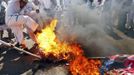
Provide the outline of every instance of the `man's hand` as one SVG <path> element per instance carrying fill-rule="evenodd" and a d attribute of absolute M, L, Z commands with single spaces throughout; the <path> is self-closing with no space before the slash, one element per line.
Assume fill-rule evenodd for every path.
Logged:
<path fill-rule="evenodd" d="M 36 9 L 36 13 L 40 13 L 39 9 Z"/>

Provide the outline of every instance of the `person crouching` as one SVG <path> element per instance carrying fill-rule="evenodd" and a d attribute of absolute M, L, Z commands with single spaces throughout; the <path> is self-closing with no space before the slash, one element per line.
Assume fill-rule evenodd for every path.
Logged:
<path fill-rule="evenodd" d="M 22 47 L 22 48 L 26 49 L 26 47 L 27 49 L 26 44 L 23 33 L 23 29 L 26 28 L 28 32 L 29 35 L 34 42 L 37 42 L 36 35 L 35 37 L 35 32 L 36 32 L 39 26 L 32 18 L 24 13 L 25 14 L 20 14 L 20 13 L 27 4 L 28 2 L 28 0 L 10 0 L 7 7 L 6 14 L 6 19 L 5 17 L 6 23 L 10 29 L 11 29 L 15 36 L 17 41 Z"/>

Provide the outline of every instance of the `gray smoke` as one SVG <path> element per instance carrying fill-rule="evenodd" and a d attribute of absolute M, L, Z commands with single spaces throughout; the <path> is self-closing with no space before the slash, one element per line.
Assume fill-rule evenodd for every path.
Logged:
<path fill-rule="evenodd" d="M 52 11 L 51 13 L 56 13 L 53 15 L 55 15 L 54 17 L 58 18 L 59 22 L 57 27 L 57 31 L 56 31 L 58 36 L 61 40 L 65 40 L 70 42 L 74 41 L 80 43 L 83 47 L 85 51 L 86 52 L 92 56 L 96 56 L 101 55 L 105 56 L 106 55 L 110 55 L 118 53 L 123 53 L 123 51 L 120 51 L 120 49 L 114 45 L 113 44 L 117 40 L 115 40 L 106 33 L 109 32 L 111 33 L 113 27 L 118 25 L 118 19 L 120 16 L 120 14 L 124 12 L 124 13 L 128 11 L 132 7 L 128 7 L 131 5 L 127 5 L 127 2 L 126 1 L 130 1 L 131 3 L 131 0 L 109 0 L 106 2 L 105 2 L 103 6 L 90 7 L 89 3 L 84 2 L 84 0 L 73 0 L 69 2 L 71 3 L 66 4 L 66 6 L 61 4 L 62 5 L 62 9 L 59 11 L 55 10 L 55 12 Z M 126 4 L 124 4 L 125 2 L 126 2 Z M 44 1 L 46 0 L 42 0 Z"/>

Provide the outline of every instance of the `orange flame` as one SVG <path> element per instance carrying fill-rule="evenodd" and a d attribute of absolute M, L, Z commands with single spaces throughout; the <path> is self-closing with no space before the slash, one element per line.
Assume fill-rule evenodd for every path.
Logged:
<path fill-rule="evenodd" d="M 101 62 L 98 60 L 88 60 L 86 57 L 82 56 L 78 56 L 80 57 L 77 57 L 74 61 L 70 62 L 70 70 L 72 74 L 73 75 L 100 75 L 98 67 L 100 66 Z"/>
<path fill-rule="evenodd" d="M 70 70 L 73 75 L 99 75 L 99 71 L 98 64 L 100 64 L 100 63 L 97 59 L 97 61 L 92 60 L 88 60 L 87 58 L 83 56 L 83 51 L 80 46 L 81 45 L 75 44 L 70 44 L 66 42 L 61 42 L 58 40 L 54 31 L 58 21 L 55 19 L 51 21 L 50 25 L 47 25 L 46 28 L 43 29 L 42 32 L 37 34 L 37 38 L 39 45 L 39 49 L 40 47 L 42 51 L 43 49 L 43 53 L 47 56 L 49 56 L 49 54 L 53 54 L 53 56 L 59 59 L 65 59 L 69 61 L 70 61 Z"/>

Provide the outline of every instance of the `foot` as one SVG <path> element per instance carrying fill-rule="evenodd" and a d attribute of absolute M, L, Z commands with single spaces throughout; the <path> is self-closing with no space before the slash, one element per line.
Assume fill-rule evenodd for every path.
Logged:
<path fill-rule="evenodd" d="M 14 46 L 18 47 L 22 46 L 18 43 L 14 44 Z"/>
<path fill-rule="evenodd" d="M 20 47 L 24 49 L 27 48 L 25 44 L 19 44 L 22 46 Z"/>

